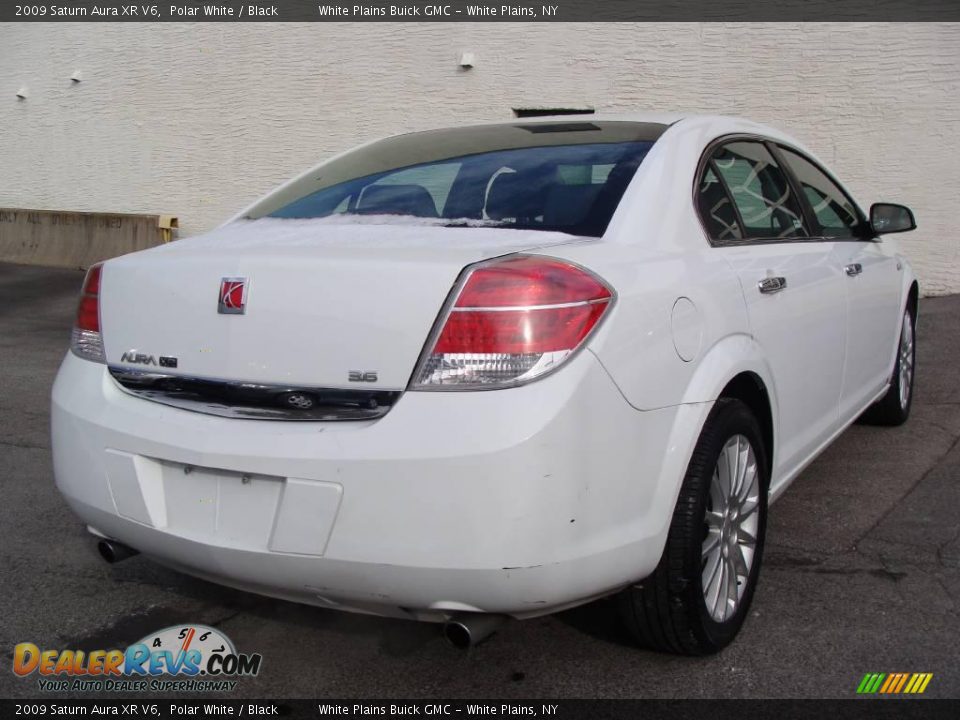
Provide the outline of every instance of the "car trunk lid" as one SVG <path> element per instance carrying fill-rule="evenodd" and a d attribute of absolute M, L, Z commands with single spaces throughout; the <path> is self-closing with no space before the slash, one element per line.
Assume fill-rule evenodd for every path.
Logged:
<path fill-rule="evenodd" d="M 390 224 L 364 217 L 360 220 L 263 220 L 234 222 L 206 235 L 111 260 L 104 268 L 101 295 L 101 317 L 107 361 L 111 367 L 175 376 L 277 386 L 399 391 L 405 389 L 435 320 L 465 265 L 514 252 L 542 249 L 583 239 L 560 233 L 510 230 L 492 227 L 448 227 L 391 219 Z M 242 282 L 246 288 L 223 300 L 224 282 Z"/>

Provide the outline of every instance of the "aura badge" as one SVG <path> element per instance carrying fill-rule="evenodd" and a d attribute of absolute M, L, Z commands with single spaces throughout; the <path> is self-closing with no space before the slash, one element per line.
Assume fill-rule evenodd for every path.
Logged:
<path fill-rule="evenodd" d="M 219 293 L 218 313 L 223 314 L 245 314 L 245 310 L 247 298 L 247 287 L 248 283 L 247 278 L 222 278 Z"/>

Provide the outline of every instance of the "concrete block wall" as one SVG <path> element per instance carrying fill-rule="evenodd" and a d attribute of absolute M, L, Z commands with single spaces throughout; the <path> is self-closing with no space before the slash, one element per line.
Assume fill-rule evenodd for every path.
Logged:
<path fill-rule="evenodd" d="M 960 24 L 482 24 L 106 24 L 70 24 L 9 24 L 0 28 L 0 206 L 111 212 L 146 212 L 179 216 L 182 236 L 208 230 L 269 189 L 322 158 L 373 136 L 465 121 L 510 118 L 514 107 L 590 106 L 602 111 L 661 109 L 742 115 L 784 128 L 811 146 L 845 181 L 864 205 L 876 200 L 902 201 L 915 209 L 921 228 L 902 239 L 928 294 L 960 293 L 960 256 L 955 231 L 960 182 Z M 464 72 L 456 63 L 462 50 L 475 53 L 475 68 Z M 15 93 L 25 85 L 29 97 L 19 100 Z M 79 69 L 82 81 L 69 79 Z"/>

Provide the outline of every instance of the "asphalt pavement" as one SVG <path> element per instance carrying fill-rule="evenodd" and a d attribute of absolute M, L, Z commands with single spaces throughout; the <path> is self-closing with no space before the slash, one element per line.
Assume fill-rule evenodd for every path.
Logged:
<path fill-rule="evenodd" d="M 181 575 L 139 556 L 111 567 L 98 558 L 93 542 L 55 490 L 50 459 L 49 393 L 59 362 L 67 349 L 81 272 L 0 264 L 0 658 L 0 697 L 37 697 L 36 675 L 22 680 L 11 672 L 14 644 L 30 641 L 44 648 L 121 648 L 154 630 L 178 623 L 203 623 L 221 628 L 242 651 L 263 654 L 262 672 L 222 697 L 477 698 L 592 697 L 605 698 L 852 697 L 865 672 L 933 672 L 925 697 L 960 697 L 960 444 L 960 296 L 923 299 L 920 308 L 917 385 L 912 419 L 901 428 L 851 427 L 796 482 L 771 509 L 765 561 L 750 617 L 737 641 L 719 656 L 682 658 L 638 650 L 624 640 L 609 600 L 553 616 L 508 624 L 484 644 L 464 653 L 445 643 L 437 626 L 342 613 L 259 597 Z"/>

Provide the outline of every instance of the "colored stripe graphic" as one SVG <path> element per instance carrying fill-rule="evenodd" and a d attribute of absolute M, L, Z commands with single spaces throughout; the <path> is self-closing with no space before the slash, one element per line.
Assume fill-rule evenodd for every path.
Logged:
<path fill-rule="evenodd" d="M 906 682 L 908 677 L 908 673 L 901 673 L 901 678 L 893 692 L 898 693 L 901 691 Z"/>
<path fill-rule="evenodd" d="M 886 675 L 883 673 L 867 673 L 862 680 L 857 690 L 857 693 L 862 694 L 871 694 L 876 693 L 880 686 Z"/>
<path fill-rule="evenodd" d="M 881 687 L 879 691 L 881 693 L 886 693 L 890 692 L 891 685 L 895 685 L 901 676 L 897 673 L 889 674 L 886 680 Z"/>
<path fill-rule="evenodd" d="M 880 693 L 891 694 L 897 693 L 902 685 L 907 679 L 907 673 L 893 673 L 888 678 L 888 679 L 880 690 Z"/>
<path fill-rule="evenodd" d="M 923 694 L 933 677 L 933 673 L 865 673 L 856 690 L 857 694 Z"/>

